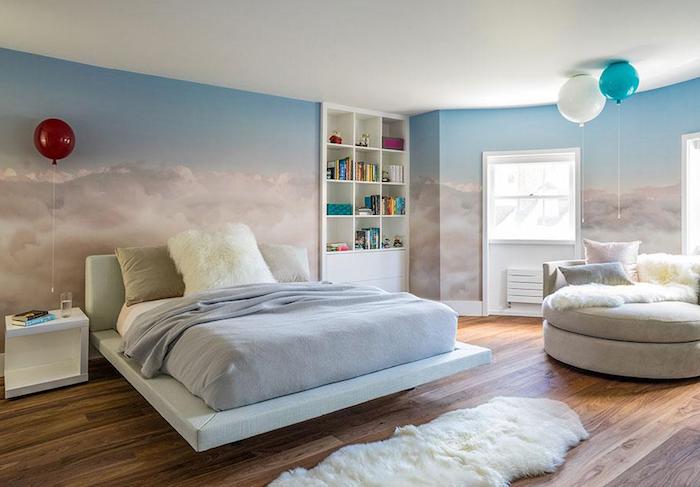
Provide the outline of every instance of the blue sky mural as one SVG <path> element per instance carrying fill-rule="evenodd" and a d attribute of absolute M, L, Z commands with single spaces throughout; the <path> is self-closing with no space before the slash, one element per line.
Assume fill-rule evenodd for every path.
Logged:
<path fill-rule="evenodd" d="M 439 198 L 440 237 L 429 241 L 413 241 L 411 260 L 421 260 L 424 255 L 434 261 L 435 247 L 439 248 L 441 267 L 424 268 L 425 275 L 411 276 L 415 280 L 440 278 L 442 299 L 463 300 L 479 300 L 481 276 L 481 210 L 482 152 L 487 151 L 580 147 L 585 139 L 582 165 L 584 176 L 585 222 L 582 229 L 584 237 L 602 240 L 643 240 L 641 252 L 680 252 L 680 205 L 681 134 L 700 131 L 700 78 L 668 87 L 638 94 L 624 101 L 621 107 L 609 101 L 601 115 L 582 129 L 562 117 L 555 106 L 485 110 L 445 110 L 412 118 L 412 166 L 421 168 L 421 173 L 412 179 L 412 191 L 420 195 L 431 179 L 439 180 Z M 621 158 L 623 219 L 618 221 L 616 215 L 617 109 L 622 114 Z M 413 221 L 412 228 L 433 225 L 434 214 L 427 210 L 415 211 L 415 197 L 413 220 L 427 214 L 425 222 Z M 424 142 L 425 134 L 439 133 L 439 147 L 434 150 L 434 140 Z"/>
<path fill-rule="evenodd" d="M 0 101 L 2 105 L 0 144 L 3 154 L 29 158 L 36 156 L 31 146 L 31 135 L 37 122 L 52 115 L 70 121 L 77 135 L 78 145 L 65 166 L 79 169 L 114 163 L 116 159 L 127 161 L 165 162 L 169 164 L 204 165 L 211 169 L 228 169 L 234 166 L 254 168 L 258 173 L 272 175 L 312 164 L 317 150 L 319 106 L 313 103 L 193 83 L 106 69 L 0 49 Z"/>
<path fill-rule="evenodd" d="M 582 129 L 562 117 L 555 106 L 486 110 L 440 110 L 440 133 L 441 175 L 444 180 L 460 180 L 481 181 L 481 152 L 491 150 L 518 150 L 581 146 L 585 139 L 584 167 L 586 187 L 613 190 L 616 186 L 614 170 L 617 158 L 617 105 L 609 100 L 602 114 Z M 624 101 L 620 107 L 622 118 L 621 148 L 624 185 L 629 188 L 641 187 L 651 182 L 655 185 L 671 185 L 680 182 L 680 135 L 684 133 L 700 130 L 700 78 L 666 88 L 640 93 Z"/>
<path fill-rule="evenodd" d="M 188 228 L 213 226 L 233 220 L 249 224 L 260 241 L 301 244 L 308 248 L 313 272 L 317 262 L 318 230 L 319 104 L 100 68 L 0 49 L 0 252 L 0 314 L 32 307 L 56 307 L 59 291 L 73 290 L 78 305 L 82 302 L 84 259 L 89 254 L 112 252 L 116 246 L 163 244 L 173 234 Z M 43 118 L 62 117 L 73 126 L 77 141 L 74 154 L 59 163 L 57 177 L 56 295 L 50 293 L 51 172 L 49 163 L 36 152 L 32 139 L 34 128 Z"/>

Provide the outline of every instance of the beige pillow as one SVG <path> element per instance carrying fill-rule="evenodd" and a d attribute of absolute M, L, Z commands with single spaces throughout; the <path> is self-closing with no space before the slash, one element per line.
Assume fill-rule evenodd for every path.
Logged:
<path fill-rule="evenodd" d="M 275 279 L 279 282 L 283 283 L 288 282 L 308 282 L 310 279 L 310 273 L 307 249 L 304 247 L 281 244 L 262 244 L 261 242 L 258 246 Z"/>
<path fill-rule="evenodd" d="M 637 264 L 637 260 L 639 248 L 641 241 L 621 242 L 599 242 L 587 239 L 583 239 L 586 264 L 616 262 L 620 262 L 624 267 L 629 277 L 633 281 L 638 281 Z"/>
<path fill-rule="evenodd" d="M 156 247 L 139 247 L 117 248 L 115 252 L 121 268 L 125 291 L 125 302 L 127 306 L 143 302 L 166 298 L 182 296 L 185 288 L 183 280 L 170 256 L 166 246 L 158 246 Z"/>

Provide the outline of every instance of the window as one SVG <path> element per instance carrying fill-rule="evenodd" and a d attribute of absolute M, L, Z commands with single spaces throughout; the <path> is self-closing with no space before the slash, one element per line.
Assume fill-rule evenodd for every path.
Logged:
<path fill-rule="evenodd" d="M 697 189 L 700 185 L 700 133 L 682 135 L 682 159 L 683 169 L 682 176 L 683 180 L 682 187 L 682 213 L 683 253 L 688 254 L 700 254 L 700 193 Z"/>
<path fill-rule="evenodd" d="M 576 194 L 576 162 L 578 151 L 571 150 L 567 152 L 548 152 L 536 153 L 528 151 L 520 152 L 485 153 L 485 160 L 488 179 L 488 236 L 490 241 L 528 241 L 575 242 L 576 238 L 577 199 Z"/>

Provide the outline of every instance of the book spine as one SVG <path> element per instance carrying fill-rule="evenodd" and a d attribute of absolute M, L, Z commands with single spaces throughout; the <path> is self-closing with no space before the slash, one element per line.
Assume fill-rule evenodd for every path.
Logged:
<path fill-rule="evenodd" d="M 53 314 L 49 314 L 34 319 L 25 321 L 23 322 L 19 322 L 13 321 L 13 325 L 14 324 L 21 326 L 30 326 L 43 323 L 57 319 Z"/>

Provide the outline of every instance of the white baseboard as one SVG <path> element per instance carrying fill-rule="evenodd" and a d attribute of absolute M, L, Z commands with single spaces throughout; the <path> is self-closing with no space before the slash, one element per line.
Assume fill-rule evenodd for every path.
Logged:
<path fill-rule="evenodd" d="M 450 307 L 456 311 L 460 316 L 483 316 L 482 307 L 482 301 L 454 300 L 443 300 L 442 303 Z"/>
<path fill-rule="evenodd" d="M 542 313 L 541 309 L 531 311 L 527 310 L 501 309 L 489 309 L 489 315 L 513 316 L 532 317 L 542 317 Z"/>
<path fill-rule="evenodd" d="M 4 353 L 0 353 L 0 377 L 4 377 L 4 361 L 5 355 Z"/>

